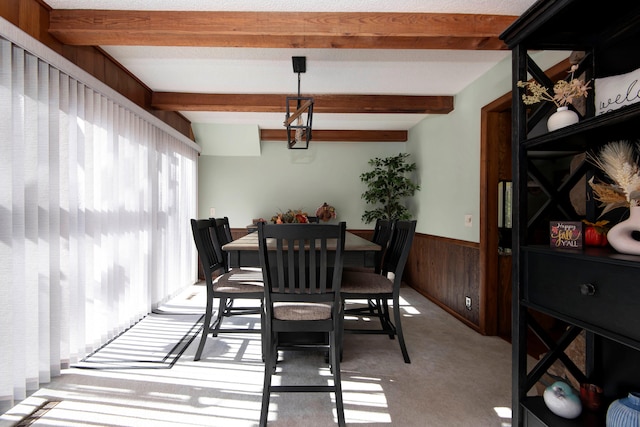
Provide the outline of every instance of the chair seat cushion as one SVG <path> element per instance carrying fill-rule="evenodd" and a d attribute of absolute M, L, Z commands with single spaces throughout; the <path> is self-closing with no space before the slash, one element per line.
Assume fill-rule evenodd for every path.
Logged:
<path fill-rule="evenodd" d="M 311 320 L 326 320 L 331 318 L 332 307 L 331 304 L 319 303 L 291 302 L 275 302 L 273 305 L 273 315 L 275 319 L 282 320 L 302 321 Z"/>
<path fill-rule="evenodd" d="M 385 276 L 379 274 L 368 272 L 344 271 L 342 278 L 341 293 L 345 294 L 349 294 L 353 293 L 358 294 L 389 294 L 393 292 L 393 282 Z"/>
<path fill-rule="evenodd" d="M 238 293 L 246 293 L 255 292 L 262 293 L 264 290 L 262 271 L 258 269 L 257 270 L 249 269 L 235 269 L 227 273 L 221 275 L 214 280 L 213 284 L 215 292 Z"/>

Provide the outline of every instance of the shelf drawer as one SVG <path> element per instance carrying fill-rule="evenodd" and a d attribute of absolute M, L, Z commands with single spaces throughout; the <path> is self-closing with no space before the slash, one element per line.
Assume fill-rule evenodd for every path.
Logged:
<path fill-rule="evenodd" d="M 524 277 L 528 277 L 523 290 L 524 303 L 543 309 L 553 315 L 561 313 L 561 317 L 595 332 L 613 337 L 640 342 L 640 328 L 638 328 L 638 301 L 640 301 L 640 263 L 617 263 L 613 269 L 609 258 L 581 257 L 561 252 L 546 252 L 524 251 Z"/>

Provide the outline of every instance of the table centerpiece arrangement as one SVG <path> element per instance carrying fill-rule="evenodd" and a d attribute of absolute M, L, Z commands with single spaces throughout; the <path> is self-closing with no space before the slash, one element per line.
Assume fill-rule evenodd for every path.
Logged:
<path fill-rule="evenodd" d="M 271 218 L 271 222 L 275 224 L 294 223 L 309 223 L 308 214 L 301 209 L 295 210 L 289 209 L 285 212 L 279 212 Z"/>

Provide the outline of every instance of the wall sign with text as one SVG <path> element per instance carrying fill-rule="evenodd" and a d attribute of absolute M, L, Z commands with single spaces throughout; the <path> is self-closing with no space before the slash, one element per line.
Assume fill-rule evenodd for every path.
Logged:
<path fill-rule="evenodd" d="M 603 78 L 595 79 L 595 114 L 600 115 L 640 101 L 640 69 L 624 74 Z"/>

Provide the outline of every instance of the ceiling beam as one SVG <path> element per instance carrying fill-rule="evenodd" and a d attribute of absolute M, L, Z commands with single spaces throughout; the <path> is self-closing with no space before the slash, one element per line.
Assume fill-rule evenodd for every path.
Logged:
<path fill-rule="evenodd" d="M 85 10 L 73 10 L 55 9 L 50 12 L 49 32 L 63 43 L 70 45 L 114 45 L 252 47 L 273 48 L 420 49 L 506 50 L 507 46 L 498 37 L 518 17 L 502 15 L 356 12 L 224 12 L 186 11 Z"/>
<path fill-rule="evenodd" d="M 447 114 L 453 110 L 453 96 L 418 96 L 396 95 L 353 95 L 331 94 L 306 95 L 314 97 L 314 113 L 357 113 L 414 114 Z M 285 100 L 288 95 L 284 94 L 209 94 L 195 93 L 153 92 L 151 102 L 152 108 L 169 111 L 206 111 L 229 112 L 284 112 L 286 108 Z"/>
<path fill-rule="evenodd" d="M 406 142 L 408 138 L 408 131 L 404 130 L 312 130 L 312 142 Z M 260 129 L 260 139 L 263 141 L 287 141 L 286 129 Z"/>

